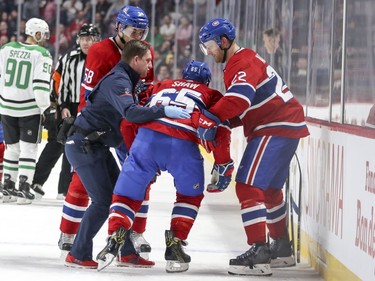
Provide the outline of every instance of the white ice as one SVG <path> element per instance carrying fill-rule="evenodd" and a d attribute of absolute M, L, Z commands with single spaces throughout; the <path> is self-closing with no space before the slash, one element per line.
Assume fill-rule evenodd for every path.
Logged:
<path fill-rule="evenodd" d="M 30 205 L 18 205 L 14 203 L 0 204 L 0 280 L 7 281 L 29 281 L 34 280 L 43 281 L 47 280 L 60 281 L 91 281 L 130 280 L 134 281 L 155 280 L 187 280 L 192 281 L 219 280 L 323 280 L 317 273 L 306 264 L 299 264 L 295 267 L 283 269 L 274 269 L 271 277 L 232 276 L 227 273 L 229 260 L 246 251 L 249 247 L 246 243 L 246 239 L 242 225 L 239 208 L 233 187 L 220 194 L 205 194 L 199 214 L 188 239 L 189 245 L 184 249 L 191 257 L 190 269 L 184 273 L 166 273 L 164 255 L 165 248 L 164 235 L 165 229 L 169 229 L 170 216 L 175 196 L 172 177 L 167 173 L 163 173 L 152 187 L 150 199 L 149 217 L 145 236 L 152 246 L 150 258 L 156 262 L 155 267 L 146 269 L 118 268 L 112 265 L 100 272 L 94 270 L 67 268 L 60 259 L 60 251 L 57 245 L 63 201 L 56 200 L 58 179 L 60 164 L 59 160 L 44 187 L 46 194 L 41 201 L 35 201 Z M 107 222 L 103 227 L 94 240 L 93 256 L 96 257 L 97 253 L 104 247 L 107 234 Z M 207 173 L 206 179 L 208 182 L 211 163 L 207 161 L 206 167 Z"/>

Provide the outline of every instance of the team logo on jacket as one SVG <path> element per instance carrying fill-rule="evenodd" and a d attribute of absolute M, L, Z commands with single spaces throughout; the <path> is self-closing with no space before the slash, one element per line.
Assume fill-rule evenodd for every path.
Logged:
<path fill-rule="evenodd" d="M 125 88 L 124 91 L 124 93 L 120 96 L 131 96 L 130 91 L 130 89 L 129 88 Z"/>

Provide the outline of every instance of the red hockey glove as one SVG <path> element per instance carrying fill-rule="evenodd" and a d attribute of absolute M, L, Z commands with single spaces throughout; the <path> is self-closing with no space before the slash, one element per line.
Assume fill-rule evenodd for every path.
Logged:
<path fill-rule="evenodd" d="M 207 187 L 207 192 L 213 193 L 217 192 L 221 192 L 226 189 L 229 185 L 231 181 L 234 168 L 234 163 L 232 159 L 231 161 L 225 164 L 214 164 L 213 168 L 211 172 L 212 177 L 211 178 L 211 182 Z"/>

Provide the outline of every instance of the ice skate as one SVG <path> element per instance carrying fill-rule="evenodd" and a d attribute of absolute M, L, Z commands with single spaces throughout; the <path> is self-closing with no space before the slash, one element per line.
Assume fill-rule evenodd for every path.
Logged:
<path fill-rule="evenodd" d="M 130 237 L 130 239 L 134 247 L 136 252 L 143 258 L 147 260 L 149 259 L 149 254 L 151 251 L 151 247 L 148 241 L 147 242 L 143 235 L 143 234 L 138 233 L 132 230 L 131 230 L 129 235 Z"/>
<path fill-rule="evenodd" d="M 156 262 L 147 260 L 142 257 L 137 253 L 133 253 L 125 256 L 118 256 L 116 262 L 116 266 L 120 267 L 124 267 L 143 268 L 149 268 L 154 266 Z"/>
<path fill-rule="evenodd" d="M 98 268 L 98 263 L 92 260 L 87 260 L 85 261 L 79 260 L 74 257 L 69 253 L 68 254 L 65 260 L 65 266 L 69 267 L 78 268 L 90 269 L 94 269 Z"/>
<path fill-rule="evenodd" d="M 113 259 L 118 255 L 119 251 L 123 245 L 125 241 L 128 230 L 122 227 L 119 227 L 109 238 L 108 236 L 107 244 L 103 250 L 97 255 L 97 259 L 99 263 L 98 267 L 98 271 L 100 271 L 112 263 Z"/>
<path fill-rule="evenodd" d="M 189 270 L 189 264 L 191 260 L 190 256 L 185 253 L 182 246 L 187 246 L 187 242 L 174 237 L 174 234 L 172 230 L 165 230 L 165 240 L 166 244 L 165 259 L 167 262 L 166 266 L 166 270 L 168 273 L 183 272 Z"/>
<path fill-rule="evenodd" d="M 5 178 L 3 188 L 3 202 L 6 203 L 13 202 L 17 201 L 17 191 L 15 188 L 15 182 L 11 181 L 9 176 L 5 175 Z"/>
<path fill-rule="evenodd" d="M 155 264 L 155 262 L 144 259 L 137 251 L 131 239 L 131 235 L 130 231 L 129 231 L 124 244 L 119 253 L 116 260 L 116 266 L 121 267 L 147 268 L 153 267 Z"/>
<path fill-rule="evenodd" d="M 271 268 L 291 267 L 296 265 L 295 258 L 292 251 L 292 246 L 290 241 L 289 240 L 289 237 L 273 240 L 270 246 L 271 254 L 272 255 L 271 262 Z"/>
<path fill-rule="evenodd" d="M 19 189 L 17 193 L 18 198 L 17 199 L 17 204 L 22 205 L 24 205 L 31 204 L 35 197 L 30 191 L 30 184 L 25 181 L 27 181 L 27 177 L 25 176 L 20 176 L 19 179 Z"/>
<path fill-rule="evenodd" d="M 64 261 L 67 255 L 70 251 L 73 245 L 74 240 L 75 236 L 76 235 L 72 234 L 61 233 L 60 236 L 58 243 L 59 248 L 61 251 L 61 253 L 60 258 Z"/>
<path fill-rule="evenodd" d="M 35 196 L 36 199 L 40 200 L 45 194 L 45 193 L 42 188 L 42 185 L 38 184 L 33 184 L 32 183 L 31 188 L 34 192 Z"/>
<path fill-rule="evenodd" d="M 231 259 L 229 268 L 228 272 L 229 274 L 238 275 L 261 276 L 267 276 L 272 275 L 272 271 L 270 266 L 271 254 L 270 247 L 268 243 L 262 244 L 256 244 L 252 245 L 250 249 L 246 252 L 235 259 Z"/>

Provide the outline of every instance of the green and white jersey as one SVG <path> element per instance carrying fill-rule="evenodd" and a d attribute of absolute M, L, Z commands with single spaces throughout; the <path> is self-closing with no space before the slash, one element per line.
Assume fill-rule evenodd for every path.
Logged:
<path fill-rule="evenodd" d="M 43 47 L 36 45 L 32 45 L 16 42 L 11 42 L 2 46 L 0 50 L 0 114 L 16 117 L 21 117 L 39 114 L 43 113 L 50 105 L 50 84 L 52 61 L 49 51 Z"/>

